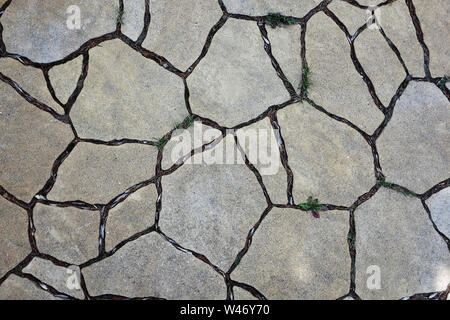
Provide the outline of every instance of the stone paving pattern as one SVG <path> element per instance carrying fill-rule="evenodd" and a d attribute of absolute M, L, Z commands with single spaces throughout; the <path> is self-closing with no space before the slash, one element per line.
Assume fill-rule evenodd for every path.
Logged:
<path fill-rule="evenodd" d="M 449 0 L 195 0 L 40 1 L 1 0 L 0 13 L 0 299 L 448 299 L 450 287 L 450 117 Z M 277 142 L 271 146 L 280 169 L 273 175 L 265 175 L 263 158 L 249 158 L 250 141 L 246 141 L 243 129 L 267 129 Z M 239 164 L 191 165 L 185 162 L 221 149 L 226 144 L 239 156 Z M 214 136 L 198 140 L 175 162 L 171 156 L 184 134 L 212 127 Z M 81 13 L 81 30 L 68 30 L 66 9 L 77 4 Z M 382 282 L 379 289 L 368 288 L 368 267 L 378 265 Z M 380 29 L 367 22 L 369 5 L 378 5 Z M 309 195 L 321 201 L 316 212 L 306 206 Z M 78 276 L 80 286 L 66 285 L 70 275 Z M 274 13 L 279 13 L 280 26 L 270 24 Z M 311 70 L 310 88 L 303 86 Z M 193 123 L 175 127 L 185 119 Z"/>

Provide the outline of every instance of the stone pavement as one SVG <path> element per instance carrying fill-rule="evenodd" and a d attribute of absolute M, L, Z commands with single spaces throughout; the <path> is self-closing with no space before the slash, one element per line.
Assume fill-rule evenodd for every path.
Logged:
<path fill-rule="evenodd" d="M 0 0 L 0 299 L 448 299 L 450 287 L 450 61 L 449 56 L 450 0 L 121 0 L 112 1 L 65 0 L 52 1 Z"/>

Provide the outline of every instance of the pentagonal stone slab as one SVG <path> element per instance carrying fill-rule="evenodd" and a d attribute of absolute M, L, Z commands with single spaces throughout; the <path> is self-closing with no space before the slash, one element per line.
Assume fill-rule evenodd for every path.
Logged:
<path fill-rule="evenodd" d="M 285 15 L 290 15 L 300 17 L 304 16 L 308 11 L 312 9 L 320 3 L 320 1 L 314 0 L 303 0 L 301 4 L 294 0 L 250 0 L 246 1 L 236 0 L 223 0 L 228 12 L 237 13 L 249 15 L 265 15 L 269 13 L 275 13 L 279 12 Z"/>
<path fill-rule="evenodd" d="M 124 8 L 122 17 L 121 32 L 132 39 L 136 41 L 141 33 L 144 26 L 145 2 L 150 0 L 123 0 Z"/>
<path fill-rule="evenodd" d="M 79 268 L 76 266 L 72 266 L 69 268 L 58 266 L 54 264 L 50 261 L 38 258 L 34 258 L 23 270 L 23 273 L 31 274 L 43 282 L 53 287 L 60 292 L 67 294 L 78 299 L 84 299 L 84 295 L 81 289 Z"/>
<path fill-rule="evenodd" d="M 436 0 L 431 7 L 428 1 L 422 0 L 414 1 L 416 13 L 420 21 L 423 33 L 424 33 L 424 40 L 430 51 L 430 67 L 432 75 L 436 77 L 450 74 L 450 62 L 448 58 L 448 42 L 443 40 L 450 27 L 450 23 L 448 18 L 450 10 L 450 2 L 445 0 Z"/>
<path fill-rule="evenodd" d="M 178 300 L 183 299 L 224 299 L 226 295 L 226 287 L 220 275 L 209 266 L 191 255 L 180 251 L 176 249 L 159 235 L 155 233 L 151 233 L 127 244 L 110 257 L 83 269 L 83 273 L 89 291 L 91 295 L 110 294 L 116 294 L 131 297 L 143 297 L 152 296 Z"/>
<path fill-rule="evenodd" d="M 445 290 L 450 280 L 450 255 L 447 245 L 434 229 L 428 217 L 419 200 L 405 197 L 401 194 L 391 190 L 381 189 L 371 199 L 360 206 L 355 213 L 356 237 L 356 292 L 362 299 L 397 299 L 417 293 L 439 291 Z"/>
<path fill-rule="evenodd" d="M 0 287 L 0 299 L 3 300 L 58 300 L 52 294 L 42 289 L 29 280 L 15 275 L 10 275 Z"/>
<path fill-rule="evenodd" d="M 386 34 L 398 49 L 410 72 L 414 76 L 424 76 L 424 66 L 423 51 L 417 38 L 415 29 L 407 6 L 404 1 L 396 1 L 387 6 L 379 8 L 380 13 L 381 25 Z M 433 7 L 427 6 L 430 10 Z"/>
<path fill-rule="evenodd" d="M 174 124 L 183 120 L 187 115 L 184 99 L 184 88 L 182 79 L 166 70 L 153 61 L 145 58 L 119 40 L 115 40 L 103 44 L 101 48 L 91 49 L 89 72 L 84 84 L 84 88 L 72 109 L 71 116 L 78 133 L 82 137 L 108 140 L 124 138 L 147 139 L 159 138 L 168 132 Z"/>
<path fill-rule="evenodd" d="M 448 129 L 448 117 L 450 109 L 450 104 L 440 90 L 433 84 L 422 82 L 411 82 L 397 102 L 391 121 L 377 141 L 378 150 L 383 171 L 389 180 L 406 187 L 419 193 L 424 192 L 436 184 L 447 178 L 450 171 L 450 165 L 448 158 L 450 151 L 450 135 Z"/>
<path fill-rule="evenodd" d="M 435 194 L 430 198 L 426 202 L 430 210 L 432 218 L 434 222 L 438 228 L 440 232 L 444 233 L 448 237 L 450 237 L 450 215 L 449 217 L 450 211 L 450 188 L 447 188 Z"/>
<path fill-rule="evenodd" d="M 191 95 L 190 100 L 193 112 L 216 121 L 221 125 L 230 127 L 254 118 L 263 112 L 271 105 L 281 103 L 289 99 L 289 95 L 272 66 L 270 59 L 264 50 L 264 43 L 255 21 L 229 20 L 216 34 L 207 55 L 200 63 L 187 80 Z"/>
<path fill-rule="evenodd" d="M 399 60 L 384 38 L 381 34 L 378 29 L 367 29 L 361 33 L 355 41 L 355 46 L 356 54 L 367 75 L 371 80 L 375 88 L 377 94 L 382 103 L 387 106 L 391 100 L 397 89 L 404 79 L 406 74 Z"/>
<path fill-rule="evenodd" d="M 52 108 L 59 113 L 63 113 L 63 109 L 54 101 L 48 89 L 43 73 L 40 69 L 22 65 L 20 62 L 13 59 L 0 59 L 0 72 L 7 77 L 16 82 L 21 89 L 36 99 Z M 23 101 L 25 105 L 27 103 L 25 99 L 20 97 L 18 93 L 14 91 L 11 95 L 18 95 Z"/>
<path fill-rule="evenodd" d="M 352 5 L 347 2 L 343 1 L 333 1 L 327 6 L 339 19 L 346 26 L 349 33 L 353 35 L 357 30 L 360 27 L 367 23 L 367 21 L 370 17 L 370 13 L 366 9 L 362 9 Z"/>
<path fill-rule="evenodd" d="M 348 214 L 344 212 L 331 212 L 321 215 L 320 219 L 313 218 L 310 214 L 301 211 L 288 209 L 273 209 L 266 217 L 255 233 L 249 250 L 235 270 L 231 274 L 232 279 L 250 284 L 260 291 L 269 299 L 335 299 L 345 294 L 348 290 L 350 283 L 350 257 L 348 253 L 347 237 L 348 229 Z"/>
<path fill-rule="evenodd" d="M 123 202 L 119 204 L 109 212 L 106 228 L 106 250 L 110 250 L 115 247 L 118 243 L 139 232 L 153 225 L 155 218 L 155 206 L 158 194 L 154 185 L 150 185 L 133 193 Z"/>
<path fill-rule="evenodd" d="M 306 38 L 306 54 L 309 67 L 311 71 L 311 86 L 309 90 L 309 97 L 330 112 L 346 118 L 370 134 L 380 125 L 384 118 L 383 114 L 374 103 L 364 82 L 356 70 L 350 56 L 350 47 L 344 33 L 339 28 L 332 20 L 322 13 L 317 13 L 308 23 Z M 329 51 L 331 47 L 333 54 L 323 54 Z"/>
<path fill-rule="evenodd" d="M 62 103 L 66 103 L 68 99 L 72 94 L 76 88 L 78 80 L 82 71 L 82 64 L 83 58 L 82 56 L 60 65 L 58 65 L 50 69 L 49 73 L 49 77 L 52 85 L 55 91 L 55 94 Z"/>
<path fill-rule="evenodd" d="M 66 262 L 73 264 L 80 264 L 98 255 L 98 241 L 100 217 L 98 212 L 88 211 L 72 208 L 60 208 L 42 205 L 38 204 L 34 210 L 34 219 L 36 230 L 36 241 L 40 252 L 46 253 Z"/>
<path fill-rule="evenodd" d="M 36 62 L 49 62 L 61 59 L 77 49 L 85 42 L 90 39 L 115 30 L 118 7 L 118 1 L 105 1 L 95 2 L 84 0 L 61 0 L 54 3 L 43 0 L 33 1 L 33 3 L 23 0 L 11 2 L 2 17 L 2 23 L 4 28 L 3 37 L 7 51 L 23 55 Z"/>
<path fill-rule="evenodd" d="M 13 268 L 26 257 L 31 250 L 28 238 L 28 220 L 26 212 L 19 207 L 0 197 L 0 218 L 2 229 L 0 237 L 0 250 L 2 257 L 0 261 L 0 278 L 8 271 Z"/>
<path fill-rule="evenodd" d="M 30 200 L 44 185 L 50 176 L 50 172 L 54 161 L 64 150 L 73 137 L 70 126 L 57 121 L 49 114 L 36 108 L 21 97 L 8 85 L 4 83 L 0 83 L 0 125 L 0 151 L 0 185 L 16 196 L 26 201 Z"/>
<path fill-rule="evenodd" d="M 195 156 L 192 164 L 186 164 L 170 175 L 163 177 L 162 182 L 163 191 L 162 208 L 160 216 L 160 227 L 166 234 L 185 247 L 206 255 L 211 262 L 222 268 L 230 267 L 238 252 L 243 248 L 247 234 L 260 217 L 267 205 L 261 188 L 254 174 L 243 164 L 236 163 L 237 160 L 232 160 L 227 163 L 226 156 L 234 156 L 234 159 L 241 156 L 235 148 L 232 135 L 223 140 L 215 148 Z M 214 161 L 214 156 L 223 152 L 223 160 Z"/>
<path fill-rule="evenodd" d="M 373 160 L 370 147 L 357 131 L 344 124 L 329 117 L 306 103 L 300 104 L 295 104 L 287 107 L 278 112 L 278 119 L 286 146 L 290 166 L 294 174 L 294 183 L 293 194 L 296 202 L 303 202 L 310 196 L 317 198 L 323 203 L 329 203 L 350 206 L 362 194 L 369 190 L 375 182 L 373 175 Z"/>
<path fill-rule="evenodd" d="M 80 143 L 74 149 L 59 168 L 57 181 L 47 198 L 58 201 L 81 200 L 91 203 L 106 203 L 125 191 L 128 188 L 138 183 L 149 179 L 154 176 L 157 151 L 156 147 L 139 144 L 126 144 L 118 147 L 101 145 L 97 145 L 89 143 Z"/>
<path fill-rule="evenodd" d="M 261 175 L 265 186 L 273 203 L 287 203 L 287 174 L 281 162 L 277 136 L 280 132 L 275 132 L 272 127 L 269 119 L 264 119 L 254 124 L 236 131 L 238 140 L 249 160 L 256 168 Z"/>
<path fill-rule="evenodd" d="M 205 0 L 196 1 L 184 0 L 180 0 L 175 2 L 161 1 L 152 1 L 150 5 L 151 21 L 147 37 L 142 46 L 147 48 L 163 56 L 178 68 L 185 71 L 197 58 L 200 54 L 206 41 L 209 31 L 218 21 L 223 14 L 217 1 Z"/>

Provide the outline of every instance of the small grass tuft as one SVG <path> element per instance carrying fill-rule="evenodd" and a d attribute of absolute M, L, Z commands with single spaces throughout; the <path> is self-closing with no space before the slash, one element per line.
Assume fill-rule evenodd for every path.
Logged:
<path fill-rule="evenodd" d="M 158 150 L 162 150 L 167 143 L 168 141 L 169 140 L 165 137 L 161 137 L 163 138 L 157 139 L 158 140 L 154 141 L 155 145 L 156 146 Z"/>
<path fill-rule="evenodd" d="M 265 17 L 265 21 L 270 27 L 275 28 L 280 26 L 291 25 L 298 23 L 295 19 L 290 17 L 284 16 L 279 13 L 270 13 Z"/>
<path fill-rule="evenodd" d="M 182 122 L 175 125 L 175 129 L 186 129 L 193 125 L 194 121 L 194 117 L 192 116 L 187 116 Z"/>
<path fill-rule="evenodd" d="M 306 203 L 301 203 L 297 205 L 297 209 L 298 208 L 304 211 L 311 211 L 314 217 L 316 218 L 320 218 L 320 216 L 319 212 L 326 208 L 326 206 L 318 202 L 318 199 L 314 199 L 314 201 L 311 196 L 308 198 Z"/>
<path fill-rule="evenodd" d="M 443 91 L 445 89 L 446 85 L 446 83 L 450 81 L 450 77 L 448 76 L 444 76 L 438 83 L 439 89 L 440 87 Z"/>
<path fill-rule="evenodd" d="M 123 25 L 124 19 L 124 10 L 119 8 L 117 10 L 116 24 L 120 25 L 121 26 Z"/>
<path fill-rule="evenodd" d="M 309 90 L 311 83 L 310 79 L 311 73 L 311 72 L 308 66 L 307 68 L 303 69 L 302 73 L 302 77 L 301 82 L 299 86 L 300 94 L 302 98 L 308 95 L 309 94 Z"/>

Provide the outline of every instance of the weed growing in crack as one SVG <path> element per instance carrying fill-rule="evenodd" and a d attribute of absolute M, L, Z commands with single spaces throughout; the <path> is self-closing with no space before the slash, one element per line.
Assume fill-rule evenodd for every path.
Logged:
<path fill-rule="evenodd" d="M 382 187 L 390 189 L 398 192 L 404 195 L 405 196 L 413 197 L 417 197 L 417 194 L 413 192 L 402 187 L 396 185 L 390 182 L 387 182 L 385 178 L 386 177 L 382 177 L 377 180 L 377 185 Z"/>
<path fill-rule="evenodd" d="M 187 116 L 182 122 L 175 125 L 175 129 L 186 129 L 193 125 L 194 121 L 194 117 L 192 116 Z"/>
<path fill-rule="evenodd" d="M 300 95 L 302 99 L 309 94 L 309 90 L 311 83 L 310 79 L 311 73 L 311 72 L 308 66 L 307 68 L 303 69 L 302 73 L 302 77 L 300 85 L 299 84 Z"/>
<path fill-rule="evenodd" d="M 326 206 L 322 204 L 319 204 L 318 199 L 314 199 L 314 201 L 311 196 L 308 198 L 306 203 L 301 203 L 297 205 L 297 209 L 298 208 L 304 211 L 311 211 L 314 217 L 316 218 L 320 218 L 320 216 L 319 212 L 326 208 Z"/>
<path fill-rule="evenodd" d="M 350 249 L 354 249 L 355 247 L 355 239 L 352 235 L 348 235 L 348 237 L 347 237 L 350 243 Z"/>
<path fill-rule="evenodd" d="M 165 137 L 163 137 L 159 139 L 155 141 L 154 140 L 155 146 L 156 146 L 158 150 L 162 150 L 167 143 L 168 141 L 169 140 Z"/>
<path fill-rule="evenodd" d="M 445 89 L 446 85 L 446 83 L 450 81 L 450 77 L 448 76 L 444 76 L 438 83 L 438 87 L 443 90 Z"/>
<path fill-rule="evenodd" d="M 281 15 L 280 13 L 269 13 L 265 18 L 265 20 L 266 24 L 267 24 L 273 28 L 286 25 L 292 25 L 297 23 L 297 21 L 293 18 Z"/>
<path fill-rule="evenodd" d="M 124 10 L 119 8 L 117 11 L 116 24 L 122 26 L 124 21 Z"/>

